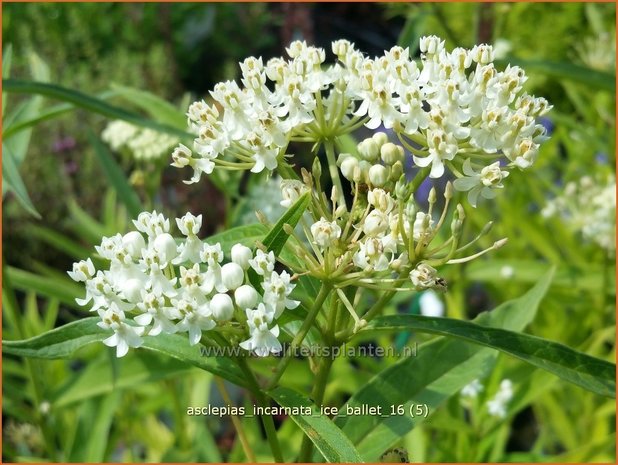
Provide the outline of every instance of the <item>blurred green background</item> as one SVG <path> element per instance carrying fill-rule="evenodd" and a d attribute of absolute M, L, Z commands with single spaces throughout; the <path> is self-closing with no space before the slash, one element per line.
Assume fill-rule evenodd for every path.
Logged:
<path fill-rule="evenodd" d="M 538 212 L 568 183 L 587 175 L 603 180 L 615 171 L 615 4 L 607 3 L 273 4 L 3 3 L 3 47 L 12 46 L 11 78 L 46 81 L 90 95 L 100 95 L 122 86 L 147 91 L 171 103 L 181 116 L 190 102 L 205 97 L 217 81 L 239 78 L 238 62 L 247 56 L 280 57 L 289 41 L 300 38 L 329 50 L 332 39 L 347 38 L 368 55 L 378 55 L 397 43 L 411 48 L 416 57 L 419 36 L 433 34 L 446 38 L 447 49 L 493 43 L 500 62 L 520 64 L 528 73 L 527 91 L 548 99 L 555 108 L 543 122 L 551 135 L 531 173 L 512 173 L 503 196 L 468 215 L 479 228 L 491 218 L 497 225 L 486 246 L 498 237 L 509 236 L 507 247 L 446 277 L 451 285 L 446 298 L 448 316 L 466 318 L 524 293 L 550 263 L 558 266 L 557 277 L 531 332 L 610 360 L 615 352 L 615 256 L 566 227 L 560 218 L 544 219 Z M 89 347 L 76 361 L 28 362 L 6 357 L 3 364 L 3 460 L 116 461 L 194 461 L 245 460 L 228 421 L 188 417 L 182 412 L 187 404 L 206 405 L 212 376 L 151 354 L 137 353 L 113 364 L 103 347 Z M 28 337 L 84 315 L 71 300 L 82 292 L 64 274 L 74 260 L 87 256 L 100 235 L 125 231 L 129 217 L 87 134 L 100 134 L 110 120 L 79 108 L 44 121 L 4 141 L 22 159 L 19 170 L 32 203 L 43 218 L 32 217 L 10 192 L 3 200 L 3 263 L 8 266 L 19 312 L 14 320 L 3 315 L 4 338 Z M 519 381 L 518 402 L 488 448 L 473 448 L 476 431 L 464 429 L 465 415 L 456 397 L 423 426 L 401 439 L 413 461 L 615 461 L 615 404 L 537 373 L 527 373 L 520 364 L 501 359 L 495 372 Z M 169 156 L 157 163 L 137 162 L 124 152 L 115 157 L 144 203 L 177 217 L 187 211 L 204 214 L 203 236 L 231 225 L 254 221 L 253 210 L 260 209 L 277 218 L 278 189 L 257 176 L 201 182 L 189 187 L 180 182 L 186 174 L 168 166 Z M 330 385 L 327 396 L 336 406 L 390 360 L 370 361 L 352 371 L 339 359 L 335 367 L 351 381 Z M 55 100 L 9 93 L 4 127 L 59 104 Z M 153 118 L 133 99 L 119 94 L 105 97 L 109 102 Z M 299 435 L 288 420 L 279 431 L 291 451 Z M 263 434 L 256 423 L 246 422 L 250 436 L 259 443 Z M 312 378 L 298 371 L 297 385 L 310 385 Z M 247 401 L 240 392 L 232 392 L 238 402 Z"/>

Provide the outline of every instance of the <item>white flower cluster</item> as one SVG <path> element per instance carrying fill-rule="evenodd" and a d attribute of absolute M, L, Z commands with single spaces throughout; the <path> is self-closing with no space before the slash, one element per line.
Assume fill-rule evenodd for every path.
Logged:
<path fill-rule="evenodd" d="M 491 45 L 479 45 L 469 49 L 457 48 L 448 53 L 439 37 L 429 36 L 420 39 L 421 58 L 418 62 L 410 57 L 408 49 L 396 46 L 375 59 L 366 57 L 345 39 L 331 43 L 338 62 L 325 66 L 326 51 L 296 40 L 287 49 L 289 60 L 275 57 L 264 64 L 261 58 L 249 57 L 240 64 L 242 74 L 241 85 L 234 81 L 219 82 L 211 92 L 213 104 L 198 100 L 188 109 L 188 124 L 195 135 L 194 152 L 181 144 L 173 153 L 174 167 L 193 167 L 194 175 L 189 182 L 198 182 L 202 173 L 210 174 L 216 165 L 226 169 L 274 170 L 284 159 L 289 141 L 318 142 L 351 132 L 363 124 L 372 130 L 381 126 L 393 130 L 413 156 L 414 163 L 420 167 L 430 167 L 431 178 L 441 178 L 447 166 L 457 177 L 467 178 L 458 187 L 472 191 L 471 197 L 486 196 L 506 175 L 497 163 L 501 157 L 506 167 L 528 168 L 534 161 L 546 130 L 535 119 L 551 109 L 546 100 L 528 95 L 521 90 L 527 77 L 521 68 L 512 65 L 499 72 L 493 64 L 494 54 Z M 358 150 L 367 162 L 372 163 L 374 185 L 379 186 L 387 176 L 388 168 L 376 162 L 378 153 L 371 142 Z M 388 150 L 387 158 L 395 163 L 404 154 Z M 354 172 L 353 162 L 348 162 L 343 169 L 351 177 Z"/>
<path fill-rule="evenodd" d="M 542 211 L 542 216 L 549 217 L 558 215 L 574 230 L 580 232 L 585 239 L 596 243 L 610 253 L 615 255 L 616 231 L 616 184 L 614 176 L 610 176 L 606 181 L 596 180 L 588 176 L 584 176 L 577 182 L 570 182 L 566 185 L 562 194 L 549 201 Z"/>
<path fill-rule="evenodd" d="M 125 150 L 136 160 L 143 160 L 147 161 L 156 160 L 168 156 L 169 152 L 178 142 L 178 138 L 149 128 L 142 128 L 121 120 L 116 120 L 109 123 L 101 135 L 103 140 L 115 151 L 120 151 Z"/>
<path fill-rule="evenodd" d="M 510 379 L 503 379 L 500 383 L 498 390 L 492 398 L 486 402 L 486 407 L 490 416 L 502 419 L 506 417 L 508 404 L 513 399 L 513 385 Z M 460 390 L 460 395 L 465 399 L 476 399 L 484 389 L 483 385 L 477 378 Z"/>
<path fill-rule="evenodd" d="M 498 392 L 494 396 L 494 397 L 487 402 L 487 409 L 490 415 L 499 418 L 505 418 L 507 413 L 507 407 L 513 396 L 513 387 L 512 383 L 508 378 L 501 381 Z"/>
<path fill-rule="evenodd" d="M 108 270 L 96 270 L 90 259 L 76 263 L 68 274 L 76 281 L 85 283 L 86 297 L 76 301 L 83 306 L 90 305 L 90 310 L 98 313 L 101 318 L 100 327 L 114 333 L 102 342 L 116 348 L 118 357 L 124 356 L 130 347 L 139 347 L 143 342 L 142 336 L 156 336 L 162 333 L 188 333 L 190 345 L 195 345 L 201 340 L 202 332 L 224 328 L 248 338 L 238 345 L 261 356 L 280 351 L 279 330 L 276 320 L 285 309 L 295 308 L 300 303 L 289 298 L 294 286 L 287 271 L 275 272 L 275 254 L 257 250 L 255 254 L 246 246 L 235 244 L 231 250 L 231 262 L 224 263 L 224 254 L 219 243 L 211 245 L 197 238 L 203 218 L 189 214 L 175 220 L 185 239 L 177 243 L 170 233 L 170 221 L 156 212 L 142 212 L 134 222 L 137 231 L 103 238 L 96 250 L 101 257 L 110 262 Z M 249 281 L 248 272 L 251 268 L 259 277 L 261 289 L 256 289 Z"/>

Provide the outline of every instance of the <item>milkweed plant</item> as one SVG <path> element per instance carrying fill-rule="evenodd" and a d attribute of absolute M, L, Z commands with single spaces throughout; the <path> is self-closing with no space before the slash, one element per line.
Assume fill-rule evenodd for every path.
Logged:
<path fill-rule="evenodd" d="M 95 251 L 110 263 L 108 269 L 96 270 L 91 260 L 76 263 L 70 276 L 86 285 L 86 297 L 78 302 L 101 316 L 100 328 L 113 332 L 103 343 L 116 348 L 118 358 L 142 343 L 143 337 L 169 333 L 188 333 L 188 344 L 198 344 L 203 334 L 214 332 L 261 357 L 281 351 L 279 317 L 287 310 L 296 308 L 300 302 L 289 297 L 299 276 L 308 275 L 324 283 L 305 320 L 311 323 L 322 312 L 329 323 L 322 329 L 340 344 L 378 315 L 393 292 L 448 288 L 439 271 L 444 266 L 464 263 L 505 244 L 506 237 L 481 252 L 472 250 L 475 242 L 461 243 L 465 213 L 461 204 L 452 205 L 455 191 L 467 192 L 467 201 L 475 207 L 480 197 L 491 199 L 504 188 L 510 170 L 532 167 L 546 131 L 536 120 L 551 108 L 547 101 L 524 93 L 525 71 L 513 65 L 500 72 L 494 67 L 492 46 L 484 45 L 447 51 L 442 40 L 432 35 L 420 40 L 421 64 L 410 59 L 409 50 L 396 46 L 375 59 L 366 57 L 345 39 L 331 43 L 337 62 L 325 67 L 325 51 L 296 40 L 286 50 L 290 59 L 274 58 L 265 63 L 252 56 L 241 62 L 242 87 L 233 81 L 217 83 L 211 93 L 215 103 L 194 102 L 187 112 L 189 129 L 196 135 L 192 150 L 181 143 L 172 153 L 172 166 L 194 170 L 187 183 L 195 183 L 216 169 L 278 172 L 281 177 L 281 206 L 290 207 L 303 198 L 309 198 L 306 217 L 302 218 L 302 238 L 289 228 L 285 229 L 297 239 L 290 244 L 299 261 L 288 262 L 271 251 L 235 244 L 226 258 L 219 243 L 208 243 L 197 238 L 203 218 L 187 213 L 173 222 L 156 212 L 143 212 L 134 221 L 135 231 L 104 238 Z M 303 170 L 300 179 L 293 169 L 294 155 L 286 153 L 291 142 L 309 143 L 315 156 L 311 172 Z M 386 132 L 378 131 L 358 144 L 354 152 L 337 152 L 337 140 L 363 126 L 375 131 L 381 127 L 393 134 L 392 142 Z M 424 178 L 450 178 L 441 193 L 432 187 L 424 210 L 415 194 Z M 362 293 L 368 289 L 379 291 L 379 305 L 362 309 Z M 419 170 L 410 182 L 405 171 L 411 164 Z M 170 234 L 173 225 L 183 237 L 179 242 Z M 325 169 L 317 155 L 323 147 L 326 153 Z M 441 208 L 437 208 L 438 195 L 445 197 Z M 478 235 L 489 232 L 490 223 Z"/>
<path fill-rule="evenodd" d="M 493 48 L 487 45 L 447 50 L 443 40 L 431 35 L 420 39 L 420 60 L 414 59 L 407 48 L 396 46 L 375 59 L 366 56 L 345 39 L 332 42 L 333 64 L 327 64 L 326 51 L 295 40 L 286 50 L 288 56 L 267 61 L 252 56 L 240 63 L 241 82 L 219 82 L 210 93 L 211 99 L 196 101 L 188 107 L 187 122 L 194 139 L 191 147 L 179 143 L 171 154 L 172 165 L 186 173 L 185 183 L 194 184 L 220 170 L 245 171 L 280 180 L 280 204 L 286 211 L 274 226 L 262 214 L 257 216 L 270 232 L 263 241 L 231 243 L 199 238 L 203 216 L 181 211 L 174 220 L 156 211 L 145 211 L 133 220 L 134 231 L 103 238 L 96 250 L 101 267 L 89 259 L 74 264 L 69 276 L 84 285 L 86 295 L 77 302 L 98 315 L 104 344 L 114 348 L 118 358 L 154 339 L 170 334 L 186 335 L 185 346 L 214 346 L 228 349 L 254 392 L 273 392 L 311 330 L 323 346 L 340 347 L 376 323 L 396 294 L 448 292 L 449 284 L 443 276 L 447 267 L 457 267 L 505 245 L 506 237 L 483 249 L 492 226 L 470 222 L 465 228 L 476 229 L 473 240 L 464 239 L 463 226 L 478 204 L 508 193 L 511 172 L 530 170 L 547 135 L 539 119 L 552 108 L 546 100 L 524 92 L 525 70 L 509 65 L 501 71 L 495 66 Z M 315 376 L 311 399 L 317 407 L 322 403 L 333 359 L 325 358 L 309 365 Z M 503 419 L 514 388 L 507 378 L 486 405 L 490 415 Z M 123 124 L 120 136 L 111 126 L 105 134 L 110 143 L 131 147 L 134 130 Z M 313 443 L 325 454 L 314 434 L 307 431 L 298 459 L 311 461 Z M 248 357 L 270 357 L 270 373 L 256 373 L 247 362 Z M 465 405 L 484 388 L 477 379 L 460 392 Z M 275 460 L 281 460 L 272 424 L 263 419 Z M 423 319 L 438 328 L 440 317 L 418 316 Z M 347 144 L 360 130 L 369 137 Z M 293 152 L 312 153 L 310 161 Z M 428 193 L 420 187 L 433 183 Z"/>

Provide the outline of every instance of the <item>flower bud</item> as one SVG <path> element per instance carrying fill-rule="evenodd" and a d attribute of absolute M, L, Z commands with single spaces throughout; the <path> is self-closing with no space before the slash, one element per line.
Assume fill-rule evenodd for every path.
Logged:
<path fill-rule="evenodd" d="M 380 147 L 380 153 L 382 161 L 388 165 L 392 165 L 399 161 L 403 161 L 404 157 L 404 152 L 402 147 L 389 142 L 388 142 Z"/>
<path fill-rule="evenodd" d="M 377 147 L 381 147 L 388 142 L 388 136 L 383 132 L 375 132 L 377 133 L 373 134 L 372 139 L 379 146 Z"/>
<path fill-rule="evenodd" d="M 358 160 L 355 157 L 349 156 L 342 161 L 340 167 L 342 174 L 346 179 L 350 181 L 354 180 L 354 173 L 359 164 Z"/>
<path fill-rule="evenodd" d="M 314 179 L 318 182 L 319 182 L 321 175 L 322 171 L 321 164 L 318 157 L 317 156 L 314 160 L 312 167 L 312 172 Z"/>
<path fill-rule="evenodd" d="M 218 321 L 228 321 L 233 317 L 234 309 L 232 300 L 229 295 L 221 293 L 214 295 L 210 303 L 210 308 L 214 318 Z"/>
<path fill-rule="evenodd" d="M 142 251 L 146 246 L 145 241 L 141 233 L 135 231 L 131 231 L 123 236 L 122 241 L 123 246 L 131 256 L 132 258 L 136 259 L 141 257 Z"/>
<path fill-rule="evenodd" d="M 254 308 L 256 306 L 258 299 L 258 293 L 252 286 L 248 285 L 242 285 L 235 290 L 234 294 L 234 298 L 237 306 L 243 310 L 250 308 Z"/>
<path fill-rule="evenodd" d="M 230 290 L 235 290 L 243 284 L 244 276 L 244 272 L 241 266 L 237 264 L 232 262 L 233 263 L 228 263 L 222 266 L 221 271 L 221 276 L 222 282 L 225 287 Z"/>
<path fill-rule="evenodd" d="M 374 162 L 378 160 L 379 152 L 379 147 L 375 140 L 370 138 L 364 140 L 357 145 L 358 152 L 362 159 L 370 162 Z"/>
<path fill-rule="evenodd" d="M 163 233 L 158 235 L 154 241 L 154 248 L 157 252 L 161 258 L 161 261 L 166 263 L 174 259 L 178 255 L 177 246 L 175 241 L 173 237 L 168 233 Z"/>
<path fill-rule="evenodd" d="M 389 171 L 385 166 L 381 165 L 376 164 L 376 165 L 371 166 L 368 173 L 369 183 L 375 186 L 380 187 L 384 186 L 387 183 L 389 175 Z"/>
<path fill-rule="evenodd" d="M 144 288 L 144 283 L 137 279 L 128 279 L 122 286 L 122 291 L 125 299 L 132 303 L 136 303 L 142 300 L 141 292 Z"/>
<path fill-rule="evenodd" d="M 403 173 L 403 164 L 401 161 L 397 161 L 391 166 L 389 179 L 393 181 L 397 181 L 401 176 Z"/>
<path fill-rule="evenodd" d="M 243 270 L 247 270 L 249 267 L 249 260 L 253 258 L 253 255 L 251 249 L 241 244 L 235 244 L 231 250 L 231 258 L 232 262 L 240 266 Z"/>

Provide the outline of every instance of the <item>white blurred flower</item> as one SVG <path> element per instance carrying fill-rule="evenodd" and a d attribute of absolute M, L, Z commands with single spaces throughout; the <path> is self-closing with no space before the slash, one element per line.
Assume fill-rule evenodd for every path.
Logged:
<path fill-rule="evenodd" d="M 444 317 L 444 304 L 438 296 L 433 290 L 430 289 L 425 291 L 420 295 L 419 302 L 420 308 L 420 312 L 423 316 L 436 317 Z"/>

